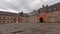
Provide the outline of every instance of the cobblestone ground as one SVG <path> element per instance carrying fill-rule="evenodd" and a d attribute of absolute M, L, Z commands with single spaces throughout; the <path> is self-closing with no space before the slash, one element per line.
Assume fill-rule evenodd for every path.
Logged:
<path fill-rule="evenodd" d="M 0 34 L 60 34 L 60 23 L 18 23 L 14 24 L 6 24 L 0 25 Z"/>

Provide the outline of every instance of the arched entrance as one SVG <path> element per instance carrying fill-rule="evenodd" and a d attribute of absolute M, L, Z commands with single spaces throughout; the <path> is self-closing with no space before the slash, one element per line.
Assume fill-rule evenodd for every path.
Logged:
<path fill-rule="evenodd" d="M 42 16 L 40 19 L 39 17 L 39 24 L 40 22 L 44 22 L 44 21 Z"/>

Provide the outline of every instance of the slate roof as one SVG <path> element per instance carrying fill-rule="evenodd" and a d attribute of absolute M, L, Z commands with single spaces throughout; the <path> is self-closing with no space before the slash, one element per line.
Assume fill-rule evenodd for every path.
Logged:
<path fill-rule="evenodd" d="M 26 13 L 21 12 L 17 14 L 20 16 L 27 17 L 29 15 Z"/>
<path fill-rule="evenodd" d="M 33 11 L 29 13 L 28 16 L 33 16 L 37 15 L 37 11 Z"/>
<path fill-rule="evenodd" d="M 27 14 L 25 13 L 19 12 L 21 13 L 12 13 L 12 12 L 0 11 L 0 15 L 9 16 L 20 16 L 27 17 Z"/>
<path fill-rule="evenodd" d="M 55 3 L 57 4 L 54 4 L 50 6 L 46 6 L 43 8 L 38 9 L 38 12 L 42 12 L 47 11 L 47 12 L 55 10 L 60 10 L 60 3 Z"/>
<path fill-rule="evenodd" d="M 18 14 L 16 13 L 9 12 L 1 11 L 0 11 L 0 15 L 11 16 L 16 16 Z"/>

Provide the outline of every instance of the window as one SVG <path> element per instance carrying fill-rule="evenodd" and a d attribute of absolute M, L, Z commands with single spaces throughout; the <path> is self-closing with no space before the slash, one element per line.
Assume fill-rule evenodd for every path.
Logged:
<path fill-rule="evenodd" d="M 60 14 L 58 14 L 59 15 L 60 17 Z"/>
<path fill-rule="evenodd" d="M 50 11 L 51 11 L 51 9 L 47 10 Z"/>
<path fill-rule="evenodd" d="M 1 21 L 1 17 L 0 15 L 0 19 Z"/>
<path fill-rule="evenodd" d="M 60 10 L 58 10 L 58 14 L 60 17 Z"/>
<path fill-rule="evenodd" d="M 7 17 L 8 19 L 9 21 L 9 16 Z"/>
<path fill-rule="evenodd" d="M 56 8 L 53 9 L 56 10 Z"/>
<path fill-rule="evenodd" d="M 1 19 L 0 22 L 1 24 Z"/>
<path fill-rule="evenodd" d="M 6 22 L 9 23 L 9 21 Z"/>
<path fill-rule="evenodd" d="M 2 22 L 5 23 L 5 21 Z"/>
<path fill-rule="evenodd" d="M 12 24 L 12 19 L 11 22 Z"/>

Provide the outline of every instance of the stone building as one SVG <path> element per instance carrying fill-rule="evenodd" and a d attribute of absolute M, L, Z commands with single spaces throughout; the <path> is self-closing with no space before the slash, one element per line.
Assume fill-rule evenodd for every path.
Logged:
<path fill-rule="evenodd" d="M 14 13 L 8 12 L 0 11 L 0 24 L 7 23 L 31 23 L 44 22 L 60 22 L 60 3 L 56 3 L 56 4 L 48 6 L 49 5 L 46 6 L 42 5 L 44 6 L 36 11 L 34 11 L 28 14 L 22 12 L 18 13 Z"/>
<path fill-rule="evenodd" d="M 38 15 L 37 15 L 39 22 L 60 22 L 60 3 L 57 3 L 49 6 L 48 5 L 46 6 L 42 5 L 44 6 L 36 11 L 38 11 Z"/>
<path fill-rule="evenodd" d="M 24 21 L 23 17 L 22 13 L 23 15 L 22 11 L 21 13 L 14 13 L 8 12 L 0 11 L 0 24 L 9 23 L 20 23 L 24 22 L 23 19 Z"/>
<path fill-rule="evenodd" d="M 37 23 L 38 22 L 37 15 L 37 11 L 33 11 L 29 13 L 28 16 L 28 22 L 31 23 Z"/>

